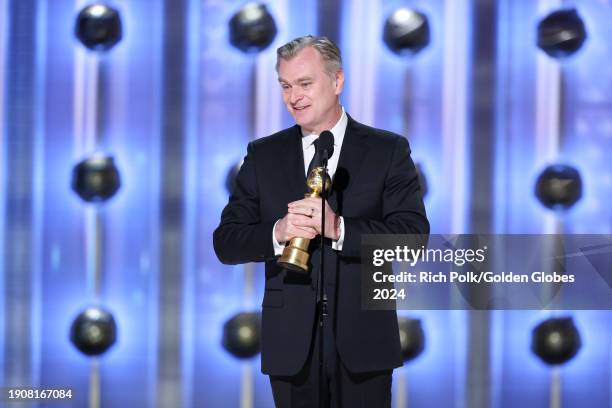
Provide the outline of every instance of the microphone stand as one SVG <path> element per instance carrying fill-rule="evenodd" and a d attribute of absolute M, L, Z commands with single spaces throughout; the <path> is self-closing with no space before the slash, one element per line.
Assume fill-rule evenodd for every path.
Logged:
<path fill-rule="evenodd" d="M 328 152 L 326 149 L 323 154 L 323 163 L 324 173 L 322 186 L 321 203 L 321 228 L 320 251 L 320 262 L 319 277 L 318 281 L 319 285 L 318 301 L 319 311 L 319 377 L 318 385 L 319 397 L 319 408 L 323 408 L 327 406 L 327 396 L 323 395 L 324 385 L 325 360 L 324 351 L 325 321 L 328 314 L 327 293 L 325 284 L 324 261 L 324 257 L 325 217 L 325 205 L 327 194 L 326 186 L 328 157 Z"/>

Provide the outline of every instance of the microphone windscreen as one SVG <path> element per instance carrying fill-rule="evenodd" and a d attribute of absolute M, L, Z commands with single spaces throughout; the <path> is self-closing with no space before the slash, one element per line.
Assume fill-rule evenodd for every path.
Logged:
<path fill-rule="evenodd" d="M 321 152 L 325 151 L 329 152 L 328 153 L 327 157 L 330 158 L 332 157 L 334 150 L 333 145 L 334 147 L 334 139 L 333 134 L 329 131 L 327 130 L 322 132 L 319 136 L 319 148 Z"/>

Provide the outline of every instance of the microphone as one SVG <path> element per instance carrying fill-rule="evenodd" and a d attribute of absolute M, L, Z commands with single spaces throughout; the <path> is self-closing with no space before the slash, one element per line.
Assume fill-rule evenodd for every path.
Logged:
<path fill-rule="evenodd" d="M 322 132 L 319 136 L 318 150 L 320 157 L 322 157 L 325 162 L 330 158 L 331 158 L 334 152 L 334 138 L 332 133 L 328 130 Z"/>

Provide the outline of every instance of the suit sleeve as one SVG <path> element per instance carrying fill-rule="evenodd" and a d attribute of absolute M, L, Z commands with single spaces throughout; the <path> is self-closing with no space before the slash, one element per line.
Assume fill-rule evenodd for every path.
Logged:
<path fill-rule="evenodd" d="M 213 235 L 213 243 L 215 252 L 220 261 L 225 264 L 236 264 L 261 261 L 274 258 L 274 253 L 272 241 L 272 231 L 275 221 L 267 222 L 262 222 L 260 208 L 260 195 L 257 179 L 254 146 L 250 143 L 247 149 L 247 154 L 238 173 L 234 189 L 227 204 L 222 213 L 220 223 Z"/>
<path fill-rule="evenodd" d="M 345 238 L 340 256 L 355 257 L 360 257 L 361 234 L 429 234 L 430 227 L 426 216 L 418 175 L 414 164 L 410 156 L 410 150 L 407 140 L 402 137 L 398 137 L 387 174 L 383 191 L 382 204 L 382 219 L 355 218 L 344 217 L 345 227 Z"/>

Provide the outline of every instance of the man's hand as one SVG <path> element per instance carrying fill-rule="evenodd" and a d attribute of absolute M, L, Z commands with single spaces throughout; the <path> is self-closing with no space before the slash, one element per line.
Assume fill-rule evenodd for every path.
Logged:
<path fill-rule="evenodd" d="M 278 221 L 274 230 L 274 236 L 278 243 L 284 243 L 290 241 L 293 237 L 298 237 L 310 239 L 314 239 L 318 234 L 317 230 L 311 227 L 303 225 L 309 217 L 299 214 L 287 213 L 282 219 Z"/>
<path fill-rule="evenodd" d="M 296 227 L 305 228 L 310 228 L 315 230 L 318 236 L 321 232 L 321 198 L 308 198 L 293 202 L 288 204 L 288 215 L 292 215 L 301 216 L 293 222 Z M 340 239 L 340 220 L 339 216 L 335 214 L 327 202 L 325 200 L 325 237 L 335 240 Z"/>

